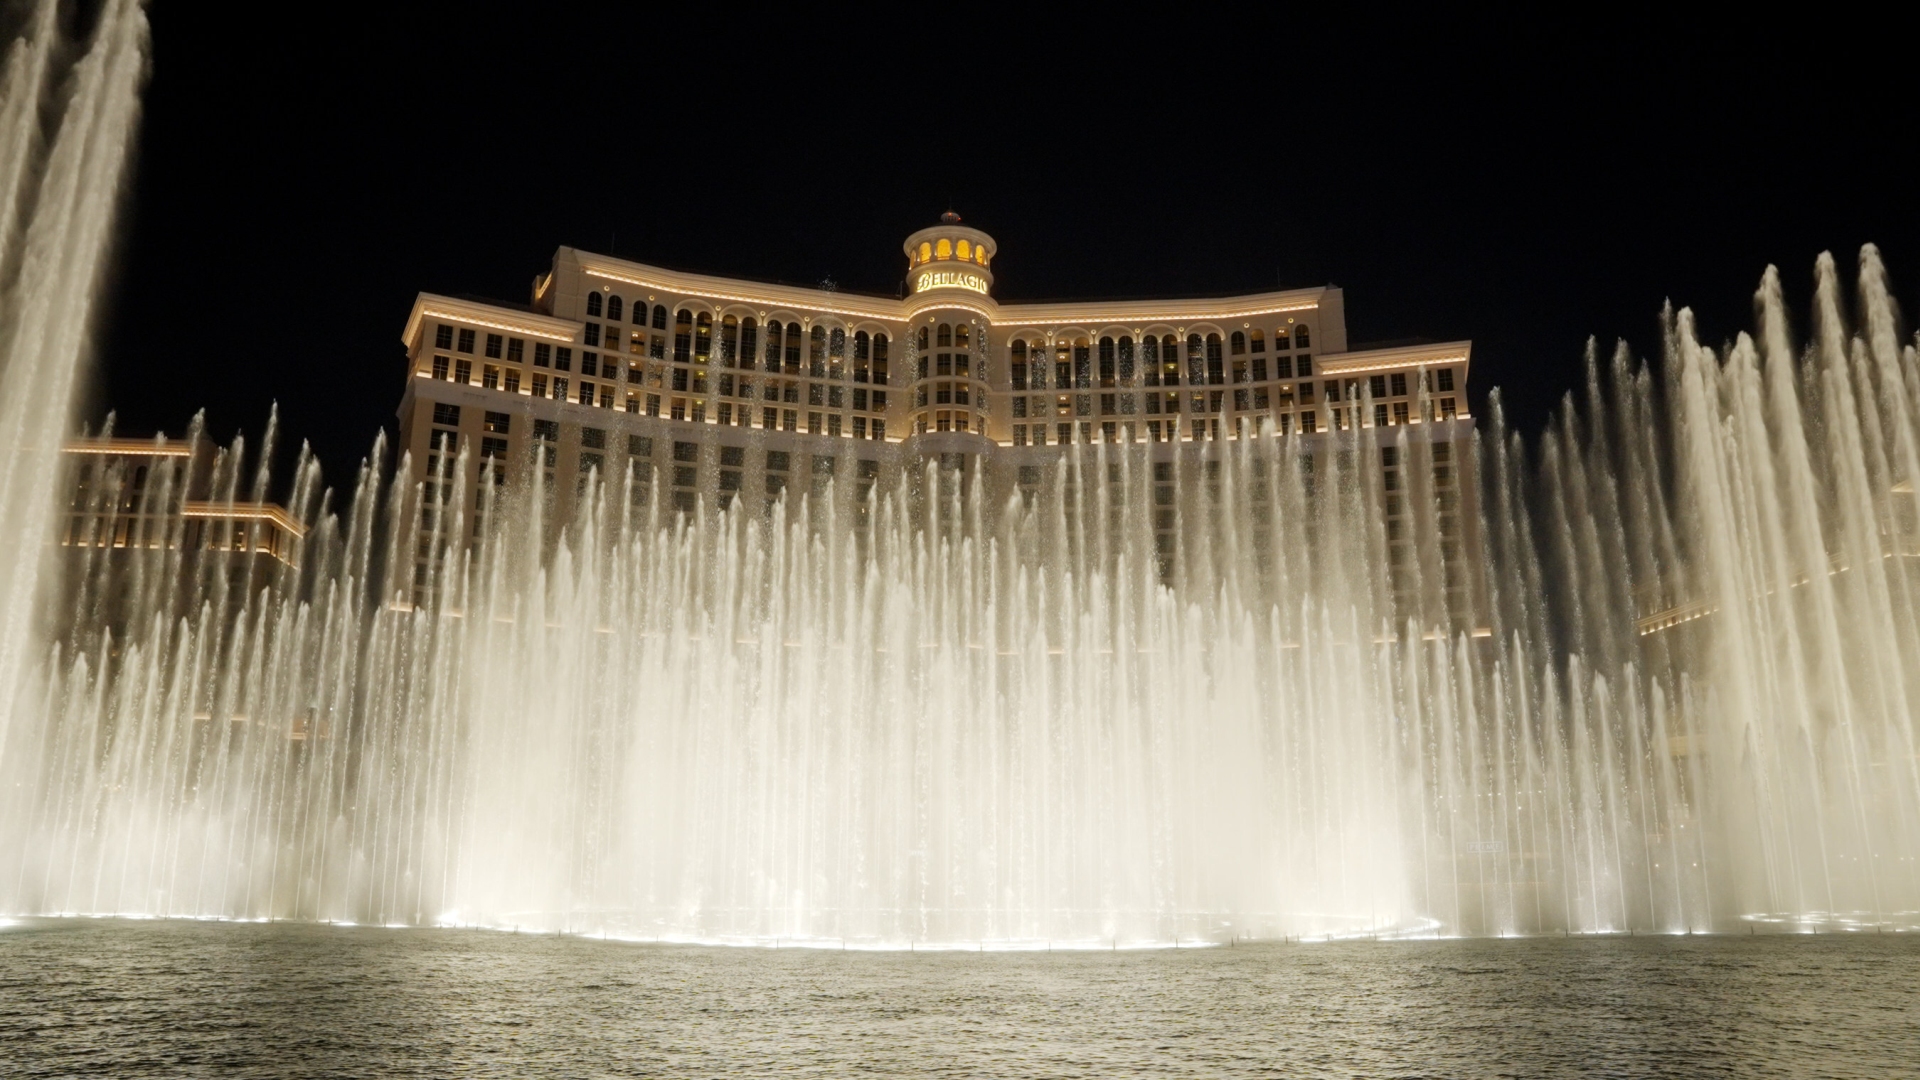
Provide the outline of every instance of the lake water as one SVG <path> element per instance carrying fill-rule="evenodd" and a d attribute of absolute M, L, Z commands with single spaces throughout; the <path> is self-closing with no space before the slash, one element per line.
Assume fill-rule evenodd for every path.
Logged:
<path fill-rule="evenodd" d="M 1920 936 L 1790 936 L 1284 944 L 1199 949 L 1065 953 L 891 953 L 653 945 L 475 931 L 114 920 L 20 920 L 0 929 L 0 1076 L 59 1076 L 870 1076 L 1109 1077 L 1113 1076 L 1462 1077 L 1918 1076 L 1920 1066 Z"/>

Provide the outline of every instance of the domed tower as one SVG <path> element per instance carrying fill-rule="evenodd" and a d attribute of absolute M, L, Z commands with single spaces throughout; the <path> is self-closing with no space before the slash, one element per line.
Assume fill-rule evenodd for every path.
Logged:
<path fill-rule="evenodd" d="M 907 281 L 912 322 L 907 348 L 911 403 L 909 435 L 972 435 L 968 438 L 934 439 L 928 449 L 976 453 L 986 434 L 992 261 L 998 247 L 990 235 L 962 224 L 959 214 L 948 211 L 937 225 L 912 233 L 902 247 L 909 260 Z"/>

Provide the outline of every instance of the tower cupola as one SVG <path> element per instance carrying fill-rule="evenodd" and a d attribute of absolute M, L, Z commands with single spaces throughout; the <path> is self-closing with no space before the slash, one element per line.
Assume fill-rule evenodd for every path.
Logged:
<path fill-rule="evenodd" d="M 910 295 L 949 291 L 986 296 L 990 294 L 993 278 L 989 267 L 998 247 L 992 237 L 980 230 L 965 226 L 957 213 L 948 210 L 937 225 L 917 231 L 906 239 L 903 249 L 909 260 L 908 289 Z"/>

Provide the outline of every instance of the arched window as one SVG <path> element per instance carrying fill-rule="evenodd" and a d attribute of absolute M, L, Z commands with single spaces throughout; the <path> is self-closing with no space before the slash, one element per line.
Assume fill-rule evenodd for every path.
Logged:
<path fill-rule="evenodd" d="M 956 246 L 956 255 L 958 259 L 963 261 L 970 260 L 972 256 L 972 247 L 969 241 L 965 239 L 961 239 Z"/>
<path fill-rule="evenodd" d="M 932 256 L 932 247 L 929 241 L 922 241 L 919 247 L 919 262 L 923 264 L 931 260 Z"/>
<path fill-rule="evenodd" d="M 952 328 L 950 324 L 942 323 L 937 326 L 936 343 L 937 347 L 949 347 L 953 346 Z"/>
<path fill-rule="evenodd" d="M 588 293 L 586 304 L 586 314 L 591 317 L 600 317 L 602 313 L 602 296 L 597 292 Z"/>
<path fill-rule="evenodd" d="M 954 329 L 954 345 L 957 347 L 968 347 L 969 343 L 969 327 L 965 324 L 955 324 Z"/>
<path fill-rule="evenodd" d="M 729 315 L 722 320 L 721 353 L 723 365 L 730 367 L 735 366 L 738 350 L 738 323 L 735 316 Z"/>
<path fill-rule="evenodd" d="M 623 319 L 623 301 L 620 295 L 614 294 L 608 297 L 605 317 L 609 320 L 618 321 Z"/>
<path fill-rule="evenodd" d="M 1114 338 L 1104 335 L 1098 342 L 1098 356 L 1099 376 L 1102 386 L 1112 386 L 1116 377 L 1116 354 Z"/>
<path fill-rule="evenodd" d="M 947 260 L 952 258 L 952 246 L 950 240 L 943 238 L 938 241 L 936 252 L 936 257 L 941 260 Z"/>
<path fill-rule="evenodd" d="M 984 246 L 977 246 L 974 250 L 974 261 L 981 266 L 985 266 L 987 261 L 987 253 Z"/>
<path fill-rule="evenodd" d="M 1306 348 L 1310 347 L 1309 329 L 1306 325 L 1302 324 L 1297 327 L 1295 334 L 1295 340 L 1297 348 Z"/>
<path fill-rule="evenodd" d="M 1265 353 L 1265 338 L 1262 330 L 1255 328 L 1250 331 L 1250 347 L 1252 352 L 1257 353 Z"/>
<path fill-rule="evenodd" d="M 707 312 L 701 312 L 697 319 L 695 339 L 695 359 L 703 362 L 711 356 L 712 323 L 712 315 Z"/>
<path fill-rule="evenodd" d="M 1246 340 L 1244 334 L 1238 330 L 1231 333 L 1230 342 L 1230 350 L 1233 355 L 1243 355 L 1246 351 Z"/>
<path fill-rule="evenodd" d="M 887 365 L 889 340 L 887 335 L 883 333 L 877 333 L 874 338 L 873 353 L 873 367 L 872 378 L 874 382 L 884 384 L 888 381 Z"/>
<path fill-rule="evenodd" d="M 1117 341 L 1118 363 L 1118 377 L 1124 383 L 1129 383 L 1135 378 L 1135 361 L 1134 340 L 1129 336 L 1123 336 Z"/>
<path fill-rule="evenodd" d="M 742 319 L 740 354 L 743 368 L 752 369 L 755 363 L 758 341 L 757 324 L 755 319 L 750 316 Z"/>
<path fill-rule="evenodd" d="M 662 304 L 653 306 L 652 319 L 652 329 L 666 330 L 667 314 L 667 306 Z"/>

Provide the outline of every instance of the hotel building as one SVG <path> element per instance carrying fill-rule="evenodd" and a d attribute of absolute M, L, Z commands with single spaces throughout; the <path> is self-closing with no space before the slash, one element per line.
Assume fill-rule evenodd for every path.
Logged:
<path fill-rule="evenodd" d="M 420 293 L 403 330 L 409 374 L 399 408 L 400 442 L 429 497 L 445 499 L 458 445 L 470 447 L 469 481 L 506 483 L 520 470 L 544 469 L 558 499 L 570 499 L 595 471 L 612 478 L 637 465 L 633 497 L 689 511 L 699 504 L 767 503 L 794 484 L 819 493 L 837 475 L 843 497 L 862 500 L 885 467 L 936 456 L 964 478 L 1004 475 L 1007 486 L 1032 487 L 1063 451 L 1084 443 L 1145 444 L 1158 479 L 1238 438 L 1323 439 L 1342 431 L 1384 436 L 1396 427 L 1430 447 L 1438 482 L 1450 486 L 1454 448 L 1472 427 L 1465 396 L 1470 342 L 1353 350 L 1348 343 L 1342 290 L 1328 286 L 1198 300 L 1001 303 L 992 296 L 997 242 L 951 213 L 904 241 L 905 278 L 900 296 L 877 296 L 684 273 L 562 246 L 524 305 Z M 1381 509 L 1393 519 L 1401 499 L 1389 496 Z"/>

